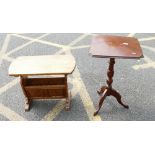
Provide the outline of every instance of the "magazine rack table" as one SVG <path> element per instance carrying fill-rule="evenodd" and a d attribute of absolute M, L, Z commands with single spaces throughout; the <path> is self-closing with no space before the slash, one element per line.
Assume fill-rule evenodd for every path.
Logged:
<path fill-rule="evenodd" d="M 65 109 L 68 110 L 70 109 L 70 98 L 71 94 L 68 90 L 67 75 L 72 73 L 75 67 L 75 61 L 73 57 L 69 55 L 49 55 L 45 56 L 23 56 L 16 59 L 10 66 L 9 71 L 9 75 L 12 76 L 20 76 L 20 81 L 22 89 L 26 99 L 25 107 L 25 111 L 29 111 L 32 99 L 60 99 L 65 98 L 66 100 Z M 48 75 L 50 76 L 46 77 L 44 77 Z"/>
<path fill-rule="evenodd" d="M 93 37 L 91 45 L 90 52 L 91 53 L 93 57 L 102 58 L 108 58 L 110 59 L 109 63 L 109 67 L 107 73 L 108 78 L 106 82 L 107 84 L 107 86 L 103 86 L 97 91 L 100 96 L 100 99 L 98 105 L 98 109 L 94 114 L 94 116 L 97 115 L 106 97 L 111 95 L 115 97 L 117 100 L 119 104 L 126 108 L 129 108 L 129 106 L 122 102 L 121 97 L 121 96 L 116 90 L 112 88 L 113 79 L 114 71 L 115 58 L 130 59 L 136 59 L 143 58 L 143 56 L 141 48 L 139 43 L 137 39 L 132 37 L 114 36 L 103 35 L 99 35 L 94 37 Z"/>

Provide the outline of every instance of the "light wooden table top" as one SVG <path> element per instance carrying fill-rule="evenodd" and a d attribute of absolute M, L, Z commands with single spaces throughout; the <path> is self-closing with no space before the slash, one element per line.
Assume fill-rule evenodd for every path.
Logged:
<path fill-rule="evenodd" d="M 9 75 L 12 76 L 24 76 L 41 75 L 54 75 L 67 74 L 71 74 L 73 71 L 75 67 L 75 61 L 73 56 L 69 55 L 47 55 L 45 56 L 23 56 L 19 57 L 10 65 L 9 70 Z"/>

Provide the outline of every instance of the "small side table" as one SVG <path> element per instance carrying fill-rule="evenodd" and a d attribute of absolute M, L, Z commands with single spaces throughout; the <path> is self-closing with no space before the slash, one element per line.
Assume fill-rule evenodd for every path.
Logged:
<path fill-rule="evenodd" d="M 25 111 L 28 111 L 30 108 L 32 99 L 60 99 L 65 98 L 66 102 L 65 109 L 68 110 L 70 109 L 70 98 L 71 94 L 68 90 L 67 75 L 72 73 L 75 67 L 75 61 L 73 57 L 69 55 L 48 55 L 46 56 L 23 56 L 18 58 L 10 65 L 9 70 L 9 75 L 12 76 L 20 76 L 20 81 L 22 89 L 26 99 L 25 107 Z M 49 77 L 45 77 L 43 76 L 48 76 L 46 75 L 50 75 Z"/>
<path fill-rule="evenodd" d="M 121 95 L 114 89 L 112 87 L 114 72 L 114 70 L 115 58 L 130 59 L 138 59 L 143 58 L 142 50 L 139 43 L 137 39 L 132 37 L 114 36 L 103 35 L 99 35 L 94 37 L 93 37 L 91 45 L 90 53 L 91 53 L 93 57 L 102 58 L 108 58 L 110 59 L 109 63 L 109 67 L 107 73 L 108 78 L 106 82 L 107 84 L 107 86 L 103 86 L 96 92 L 100 95 L 100 99 L 98 105 L 98 109 L 94 114 L 94 116 L 96 116 L 101 108 L 106 97 L 112 95 L 110 96 L 114 96 L 117 100 L 119 104 L 128 109 L 129 107 L 129 106 L 122 102 Z"/>

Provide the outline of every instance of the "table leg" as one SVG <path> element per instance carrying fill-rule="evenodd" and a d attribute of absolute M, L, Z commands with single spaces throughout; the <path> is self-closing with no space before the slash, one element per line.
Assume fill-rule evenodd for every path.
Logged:
<path fill-rule="evenodd" d="M 128 109 L 129 107 L 129 106 L 123 103 L 121 97 L 122 99 L 121 95 L 115 90 L 113 88 L 110 92 L 110 96 L 111 95 L 117 99 L 118 103 L 122 105 L 123 107 Z"/>
<path fill-rule="evenodd" d="M 71 106 L 71 92 L 69 90 L 68 94 L 68 98 L 66 99 L 65 110 L 68 111 L 70 110 Z"/>
<path fill-rule="evenodd" d="M 65 110 L 68 111 L 70 110 L 71 103 L 70 99 L 71 101 L 71 93 L 68 89 L 67 75 L 65 75 L 65 93 L 66 99 Z"/>
<path fill-rule="evenodd" d="M 25 111 L 29 111 L 30 110 L 31 100 L 27 98 L 26 97 L 25 107 Z"/>
<path fill-rule="evenodd" d="M 106 86 L 102 86 L 98 91 L 97 89 L 97 92 L 100 96 L 103 92 L 104 93 L 105 90 L 109 88 Z"/>
<path fill-rule="evenodd" d="M 25 100 L 25 111 L 29 111 L 30 109 L 31 104 L 31 100 L 28 96 L 26 92 L 24 87 L 26 84 L 26 77 L 20 76 L 20 81 L 21 87 L 23 91 L 25 98 L 26 102 Z"/>
<path fill-rule="evenodd" d="M 99 106 L 98 105 L 98 109 L 95 113 L 94 111 L 94 115 L 95 117 L 98 113 L 103 104 L 104 101 L 107 95 L 108 90 L 106 89 L 105 89 L 100 99 L 98 104 Z"/>
<path fill-rule="evenodd" d="M 95 117 L 98 113 L 103 104 L 104 100 L 105 100 L 106 96 L 113 96 L 117 99 L 118 103 L 122 105 L 123 107 L 128 108 L 129 108 L 129 106 L 123 103 L 121 99 L 121 95 L 114 89 L 112 87 L 114 72 L 114 70 L 115 58 L 110 58 L 109 65 L 109 67 L 107 73 L 108 78 L 106 82 L 108 86 L 103 86 L 97 91 L 100 96 L 101 94 L 101 97 L 98 104 L 98 109 L 94 114 Z"/>

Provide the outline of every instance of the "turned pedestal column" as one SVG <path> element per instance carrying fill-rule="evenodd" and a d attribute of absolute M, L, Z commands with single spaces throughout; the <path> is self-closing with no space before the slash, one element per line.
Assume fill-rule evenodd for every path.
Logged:
<path fill-rule="evenodd" d="M 101 108 L 106 97 L 112 95 L 110 96 L 114 96 L 117 99 L 118 103 L 122 105 L 123 107 L 128 108 L 129 108 L 129 106 L 123 103 L 121 99 L 121 95 L 114 89 L 112 87 L 114 72 L 114 70 L 115 58 L 110 58 L 109 65 L 109 67 L 107 73 L 108 78 L 106 82 L 107 84 L 107 86 L 103 86 L 97 91 L 100 96 L 100 99 L 98 105 L 98 109 L 94 114 L 94 116 L 97 115 L 100 109 Z"/>

